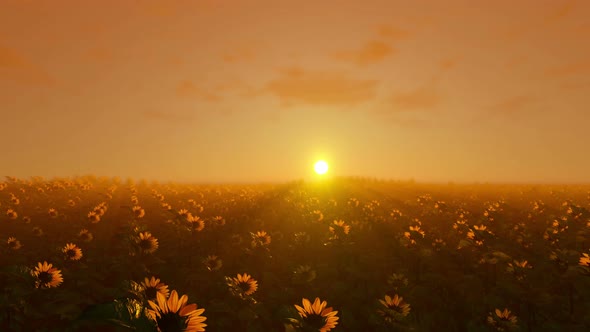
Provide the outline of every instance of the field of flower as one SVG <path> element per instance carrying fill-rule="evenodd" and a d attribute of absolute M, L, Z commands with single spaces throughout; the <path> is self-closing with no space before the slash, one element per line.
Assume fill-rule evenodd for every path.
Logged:
<path fill-rule="evenodd" d="M 0 331 L 390 331 L 590 331 L 590 186 L 508 185 L 433 185 L 348 178 L 312 183 L 302 181 L 275 185 L 205 185 L 163 184 L 87 176 L 73 179 L 9 178 L 0 183 L 0 289 Z"/>

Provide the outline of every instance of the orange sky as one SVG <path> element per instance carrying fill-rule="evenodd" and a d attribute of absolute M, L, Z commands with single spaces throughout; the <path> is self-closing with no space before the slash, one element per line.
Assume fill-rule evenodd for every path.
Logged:
<path fill-rule="evenodd" d="M 403 1 L 399 0 L 327 1 L 230 1 L 196 0 L 120 1 L 0 0 L 0 136 L 1 144 L 0 175 L 52 177 L 89 174 L 183 181 L 283 181 L 310 177 L 314 159 L 327 158 L 333 175 L 354 175 L 427 181 L 590 182 L 590 1 L 529 0 L 525 1 Z"/>

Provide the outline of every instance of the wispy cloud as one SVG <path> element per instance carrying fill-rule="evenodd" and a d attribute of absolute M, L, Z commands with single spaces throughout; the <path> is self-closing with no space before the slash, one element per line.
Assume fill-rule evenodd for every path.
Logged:
<path fill-rule="evenodd" d="M 29 61 L 23 54 L 12 48 L 4 47 L 0 45 L 0 79 L 10 80 L 16 83 L 27 85 L 51 85 L 55 83 L 55 80 L 49 73 L 39 66 Z"/>
<path fill-rule="evenodd" d="M 107 63 L 112 61 L 113 59 L 113 54 L 112 50 L 107 48 L 101 47 L 94 47 L 87 50 L 84 55 L 86 59 L 96 62 L 101 63 Z"/>
<path fill-rule="evenodd" d="M 570 0 L 568 1 L 556 2 L 556 7 L 549 13 L 545 16 L 544 21 L 545 24 L 551 24 L 566 19 L 570 14 L 574 12 L 578 4 L 578 0 Z"/>
<path fill-rule="evenodd" d="M 241 45 L 228 49 L 223 53 L 221 57 L 224 62 L 233 64 L 235 63 L 248 62 L 253 60 L 256 56 L 256 50 L 260 48 L 260 45 L 256 45 L 256 43 L 247 44 Z"/>
<path fill-rule="evenodd" d="M 188 122 L 193 120 L 192 116 L 188 114 L 161 111 L 151 110 L 146 110 L 141 113 L 143 117 L 154 120 L 171 122 L 178 123 L 183 123 Z"/>
<path fill-rule="evenodd" d="M 368 101 L 374 98 L 376 94 L 377 80 L 360 79 L 352 77 L 343 72 L 333 71 L 313 71 L 307 70 L 297 67 L 293 67 L 281 71 L 280 76 L 266 84 L 266 91 L 280 98 L 284 105 L 289 105 L 300 103 L 315 105 L 351 106 Z"/>
<path fill-rule="evenodd" d="M 397 112 L 431 111 L 439 106 L 443 99 L 441 95 L 434 84 L 429 84 L 410 91 L 396 92 L 395 91 L 389 100 L 393 107 L 392 111 Z"/>
<path fill-rule="evenodd" d="M 549 68 L 545 69 L 545 76 L 552 78 L 564 77 L 568 76 L 579 75 L 588 75 L 590 72 L 590 60 L 584 60 L 572 62 Z"/>
<path fill-rule="evenodd" d="M 377 28 L 377 32 L 380 37 L 390 40 L 399 40 L 408 38 L 411 35 L 409 31 L 392 25 L 379 25 Z"/>
<path fill-rule="evenodd" d="M 218 102 L 222 100 L 222 96 L 214 91 L 207 90 L 197 86 L 190 80 L 184 80 L 177 85 L 176 91 L 177 95 L 184 98 L 192 98 L 208 102 Z"/>
<path fill-rule="evenodd" d="M 514 114 L 529 110 L 532 105 L 536 102 L 536 99 L 531 96 L 527 95 L 517 95 L 515 96 L 509 97 L 500 101 L 489 108 L 493 113 L 502 114 Z"/>
<path fill-rule="evenodd" d="M 341 51 L 334 54 L 332 58 L 339 60 L 353 63 L 362 66 L 380 62 L 390 55 L 394 53 L 394 48 L 382 41 L 375 40 L 368 42 L 359 49 L 355 50 Z"/>

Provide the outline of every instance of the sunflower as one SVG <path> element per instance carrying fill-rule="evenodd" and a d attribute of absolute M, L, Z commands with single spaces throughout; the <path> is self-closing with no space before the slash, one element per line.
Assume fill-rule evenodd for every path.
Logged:
<path fill-rule="evenodd" d="M 397 291 L 398 290 L 402 288 L 407 287 L 409 283 L 408 278 L 403 274 L 399 273 L 394 273 L 388 277 L 387 282 L 393 289 Z"/>
<path fill-rule="evenodd" d="M 160 292 L 156 293 L 157 298 L 156 302 L 149 300 L 148 303 L 151 308 L 147 310 L 149 315 L 157 323 L 158 331 L 163 332 L 198 332 L 205 331 L 206 324 L 202 323 L 207 319 L 202 314 L 205 310 L 202 308 L 198 310 L 196 304 L 187 305 L 188 298 L 187 295 L 183 295 L 179 298 L 176 290 L 173 290 L 168 299 Z"/>
<path fill-rule="evenodd" d="M 136 239 L 138 246 L 139 244 L 140 250 L 144 253 L 151 253 L 155 252 L 158 248 L 159 246 L 158 241 L 151 233 L 147 232 L 141 232 L 143 233 L 139 233 L 139 238 Z"/>
<path fill-rule="evenodd" d="M 316 217 L 317 219 L 315 220 L 319 222 L 321 221 L 325 218 L 324 217 L 323 213 L 319 210 L 314 210 L 313 213 Z"/>
<path fill-rule="evenodd" d="M 197 216 L 193 216 L 189 214 L 190 218 L 188 221 L 190 222 L 193 230 L 198 232 L 203 230 L 205 226 L 204 220 Z"/>
<path fill-rule="evenodd" d="M 8 248 L 12 250 L 17 250 L 21 248 L 22 246 L 20 242 L 14 237 L 9 237 L 7 241 Z"/>
<path fill-rule="evenodd" d="M 317 296 L 312 304 L 308 299 L 304 298 L 302 300 L 303 307 L 298 305 L 294 305 L 297 310 L 300 317 L 299 323 L 301 328 L 306 329 L 312 329 L 321 332 L 325 332 L 329 331 L 337 325 L 339 318 L 337 315 L 338 311 L 333 311 L 332 307 L 327 307 L 327 301 L 322 301 Z"/>
<path fill-rule="evenodd" d="M 258 285 L 257 281 L 247 274 L 246 273 L 242 274 L 237 274 L 237 277 L 230 279 L 229 285 L 231 290 L 237 295 L 241 297 L 248 296 L 252 295 L 258 289 Z"/>
<path fill-rule="evenodd" d="M 215 271 L 219 270 L 222 266 L 222 260 L 220 259 L 215 255 L 208 255 L 203 261 L 203 263 L 209 271 Z"/>
<path fill-rule="evenodd" d="M 133 205 L 132 211 L 134 215 L 135 218 L 139 219 L 144 217 L 145 215 L 145 210 L 139 206 L 135 205 L 134 207 Z"/>
<path fill-rule="evenodd" d="M 59 214 L 58 213 L 56 209 L 52 208 L 51 207 L 48 211 L 48 213 L 49 217 L 53 219 L 57 218 Z"/>
<path fill-rule="evenodd" d="M 213 221 L 214 225 L 220 226 L 224 226 L 226 222 L 224 218 L 220 216 L 215 216 L 214 218 L 213 216 Z"/>
<path fill-rule="evenodd" d="M 86 229 L 82 229 L 78 234 L 78 236 L 81 240 L 85 242 L 89 242 L 93 240 L 93 236 L 91 232 Z"/>
<path fill-rule="evenodd" d="M 6 215 L 9 219 L 14 220 L 18 218 L 18 216 L 17 212 L 12 209 L 8 209 L 6 213 Z"/>
<path fill-rule="evenodd" d="M 35 283 L 36 288 L 50 288 L 59 286 L 63 282 L 63 278 L 61 274 L 61 271 L 53 267 L 52 264 L 48 264 L 46 261 L 42 263 L 39 262 L 35 269 L 31 272 L 33 276 L 37 279 Z"/>
<path fill-rule="evenodd" d="M 66 257 L 66 259 L 76 261 L 81 259 L 83 255 L 82 253 L 82 249 L 80 248 L 76 245 L 72 243 L 68 243 L 62 250 Z"/>
<path fill-rule="evenodd" d="M 311 266 L 307 265 L 300 265 L 294 270 L 293 274 L 293 278 L 295 282 L 303 283 L 307 283 L 312 281 L 316 278 L 317 274 L 316 271 L 311 268 Z"/>
<path fill-rule="evenodd" d="M 88 220 L 92 223 L 96 223 L 100 222 L 100 214 L 95 211 L 90 211 L 87 216 Z"/>
<path fill-rule="evenodd" d="M 152 300 L 157 298 L 157 294 L 162 294 L 166 299 L 169 295 L 168 286 L 160 281 L 161 280 L 152 276 L 150 280 L 146 277 L 140 284 L 144 287 L 144 291 L 148 299 Z"/>
<path fill-rule="evenodd" d="M 385 307 L 377 311 L 387 322 L 395 322 L 401 320 L 409 314 L 410 310 L 410 305 L 404 302 L 402 297 L 396 294 L 392 297 L 386 295 L 384 299 L 380 299 L 379 302 Z"/>
<path fill-rule="evenodd" d="M 43 235 L 43 231 L 40 227 L 34 226 L 36 227 L 33 227 L 32 231 L 33 235 L 38 236 L 38 237 Z"/>
<path fill-rule="evenodd" d="M 590 269 L 590 255 L 587 253 L 583 253 L 579 260 L 579 264 L 580 266 L 589 267 Z"/>
<path fill-rule="evenodd" d="M 28 216 L 24 216 L 22 219 L 24 223 L 29 224 L 31 222 L 31 218 Z"/>
<path fill-rule="evenodd" d="M 239 234 L 232 234 L 230 237 L 230 244 L 233 246 L 239 246 L 243 241 L 242 236 Z"/>
<path fill-rule="evenodd" d="M 73 207 L 77 204 L 76 203 L 74 200 L 70 199 L 69 199 L 67 203 L 68 206 Z"/>
<path fill-rule="evenodd" d="M 487 323 L 492 326 L 498 331 L 513 330 L 517 328 L 517 317 L 511 313 L 511 311 L 506 308 L 502 311 L 496 308 L 495 311 L 495 316 L 490 312 L 487 318 Z"/>
<path fill-rule="evenodd" d="M 20 204 L 20 200 L 15 196 L 12 193 L 11 196 L 10 200 L 11 204 L 15 205 L 19 205 Z"/>
<path fill-rule="evenodd" d="M 269 245 L 271 242 L 271 236 L 264 231 L 259 231 L 255 233 L 251 233 L 252 240 L 251 244 L 253 248 L 259 247 L 263 247 Z"/>
<path fill-rule="evenodd" d="M 329 226 L 329 230 L 332 234 L 332 239 L 337 239 L 344 236 L 345 235 L 349 234 L 350 230 L 350 226 L 346 224 L 343 220 L 334 220 L 332 224 Z"/>

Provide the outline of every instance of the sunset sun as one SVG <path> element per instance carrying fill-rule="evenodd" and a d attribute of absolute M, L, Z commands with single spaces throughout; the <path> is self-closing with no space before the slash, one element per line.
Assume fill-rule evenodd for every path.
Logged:
<path fill-rule="evenodd" d="M 322 160 L 318 160 L 314 165 L 314 169 L 317 174 L 321 175 L 327 173 L 329 167 L 327 163 L 328 162 L 326 162 Z"/>

